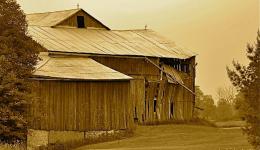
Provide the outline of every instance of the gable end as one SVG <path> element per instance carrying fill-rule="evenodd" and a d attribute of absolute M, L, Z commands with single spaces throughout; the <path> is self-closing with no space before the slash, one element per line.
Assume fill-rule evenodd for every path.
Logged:
<path fill-rule="evenodd" d="M 56 25 L 53 27 L 59 26 L 63 26 L 76 27 L 80 27 L 82 28 L 83 23 L 84 25 L 84 27 L 87 28 L 98 28 L 110 30 L 109 28 L 102 23 L 86 12 L 84 10 L 80 9 L 79 11 L 72 15 L 68 17 L 67 18 Z M 80 21 L 79 19 L 80 17 Z"/>

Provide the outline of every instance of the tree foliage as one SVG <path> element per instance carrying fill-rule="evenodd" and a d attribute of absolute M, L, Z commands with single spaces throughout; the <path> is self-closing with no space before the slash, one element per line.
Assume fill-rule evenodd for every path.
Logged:
<path fill-rule="evenodd" d="M 241 117 L 247 122 L 247 126 L 244 130 L 246 134 L 247 132 L 248 138 L 250 143 L 255 146 L 256 149 L 260 149 L 260 34 L 258 31 L 257 41 L 255 45 L 254 46 L 249 44 L 248 43 L 247 50 L 247 58 L 249 59 L 249 63 L 246 67 L 237 62 L 233 61 L 234 70 L 227 68 L 227 72 L 230 79 L 234 86 L 237 88 L 241 95 L 240 94 L 239 102 L 237 106 L 240 111 Z"/>
<path fill-rule="evenodd" d="M 26 21 L 25 16 L 19 5 L 17 4 L 15 0 L 1 0 L 0 3 L 0 142 L 5 142 L 12 143 L 18 141 L 22 141 L 26 139 L 27 128 L 26 113 L 28 106 L 33 98 L 31 92 L 32 94 L 32 84 L 28 78 L 30 77 L 33 71 L 38 59 L 38 52 L 41 48 L 40 45 L 35 42 L 29 37 L 26 35 L 27 29 L 27 25 Z"/>
<path fill-rule="evenodd" d="M 229 105 L 234 105 L 235 96 L 236 94 L 235 95 L 235 90 L 232 86 L 230 87 L 221 87 L 217 89 L 217 93 L 218 99 L 225 102 L 226 103 L 231 104 Z"/>
<path fill-rule="evenodd" d="M 216 120 L 221 121 L 235 120 L 239 119 L 238 114 L 238 113 L 235 108 L 236 95 L 234 87 L 221 87 L 217 89 L 217 94 L 218 100 L 216 114 Z"/>
<path fill-rule="evenodd" d="M 220 121 L 224 121 L 235 120 L 239 119 L 238 114 L 238 113 L 235 109 L 235 100 L 236 102 L 235 90 L 231 87 L 222 87 L 217 90 L 218 101 L 216 106 L 213 97 L 210 95 L 204 95 L 204 94 L 198 86 L 195 87 L 196 97 L 195 99 L 196 103 L 196 107 L 195 114 L 197 117 L 209 120 Z"/>
<path fill-rule="evenodd" d="M 216 106 L 214 105 L 214 101 L 211 95 L 204 95 L 204 94 L 199 87 L 200 86 L 196 86 L 195 89 L 196 95 L 195 100 L 196 104 L 196 108 L 197 108 L 195 112 L 195 115 L 200 118 L 211 120 L 215 119 L 216 111 Z"/>

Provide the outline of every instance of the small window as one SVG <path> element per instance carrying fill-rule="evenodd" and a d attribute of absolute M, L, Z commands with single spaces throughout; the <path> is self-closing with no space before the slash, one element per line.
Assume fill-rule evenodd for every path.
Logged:
<path fill-rule="evenodd" d="M 85 25 L 84 16 L 77 16 L 77 22 L 78 28 L 85 28 Z"/>

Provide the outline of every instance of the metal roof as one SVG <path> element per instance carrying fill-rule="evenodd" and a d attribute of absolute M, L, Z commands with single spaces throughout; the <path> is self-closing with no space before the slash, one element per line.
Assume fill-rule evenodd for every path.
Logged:
<path fill-rule="evenodd" d="M 91 29 L 85 29 L 73 28 L 59 27 L 53 28 L 49 27 L 33 26 L 29 26 L 28 30 L 30 35 L 47 49 L 52 52 L 58 52 L 88 54 L 114 55 L 135 56 L 159 57 L 166 58 L 171 58 L 186 59 L 196 55 L 196 54 L 190 51 L 175 45 L 175 43 L 159 35 L 155 32 L 151 30 L 113 30 Z"/>
<path fill-rule="evenodd" d="M 26 17 L 27 20 L 29 25 L 32 26 L 54 26 L 63 21 L 67 18 L 68 18 L 79 11 L 81 10 L 79 9 L 73 9 L 69 10 L 59 11 L 54 12 L 40 13 L 27 14 Z"/>
<path fill-rule="evenodd" d="M 48 79 L 62 79 L 83 80 L 128 80 L 132 79 L 132 78 L 126 75 L 116 71 L 97 62 L 90 58 L 82 57 L 64 57 L 66 56 L 53 57 L 47 56 L 49 55 L 45 53 L 41 53 L 43 54 L 40 54 L 41 61 L 39 61 L 36 67 L 36 71 L 33 74 L 34 77 Z"/>
<path fill-rule="evenodd" d="M 86 10 L 80 9 L 72 9 L 70 10 L 66 10 L 51 12 L 38 13 L 28 14 L 26 15 L 26 19 L 28 23 L 29 26 L 38 26 L 53 27 L 57 26 L 62 22 L 80 11 L 84 12 L 86 14 L 90 17 L 91 17 L 102 25 L 108 30 L 110 30 L 110 28 L 109 28 L 97 19 L 85 11 Z"/>

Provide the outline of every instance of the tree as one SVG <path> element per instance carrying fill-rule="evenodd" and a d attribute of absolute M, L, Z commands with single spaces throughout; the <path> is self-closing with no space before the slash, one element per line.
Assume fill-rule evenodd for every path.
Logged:
<path fill-rule="evenodd" d="M 211 95 L 204 95 L 204 94 L 199 87 L 200 86 L 196 86 L 195 88 L 196 98 L 195 96 L 196 107 L 197 109 L 195 110 L 195 114 L 197 117 L 206 119 L 211 120 L 215 119 L 215 114 L 216 106 L 214 105 L 214 101 Z"/>
<path fill-rule="evenodd" d="M 216 119 L 219 121 L 225 121 L 232 120 L 234 118 L 234 114 L 232 105 L 229 103 L 224 99 L 220 99 L 219 98 L 217 107 L 216 112 Z"/>
<path fill-rule="evenodd" d="M 257 149 L 260 149 L 260 32 L 258 32 L 257 41 L 255 45 L 255 46 L 248 44 L 247 49 L 247 58 L 249 59 L 249 63 L 248 66 L 244 66 L 237 62 L 233 61 L 234 70 L 231 69 L 227 67 L 227 72 L 230 79 L 232 83 L 238 90 L 243 96 L 245 98 L 240 98 L 240 104 L 237 108 L 244 113 L 240 113 L 247 123 L 246 127 L 244 128 L 244 132 L 248 135 L 248 139 L 251 144 Z"/>
<path fill-rule="evenodd" d="M 204 95 L 203 97 L 202 106 L 204 107 L 204 111 L 202 113 L 203 118 L 210 120 L 215 120 L 216 110 L 216 105 L 214 104 L 214 100 L 212 96 L 210 95 Z"/>
<path fill-rule="evenodd" d="M 229 104 L 232 105 L 234 105 L 235 95 L 235 89 L 232 87 L 221 87 L 217 89 L 217 93 L 218 99 L 224 101 Z"/>
<path fill-rule="evenodd" d="M 196 108 L 194 112 L 194 116 L 199 117 L 201 117 L 201 113 L 203 110 L 204 109 L 200 107 L 202 107 L 202 102 L 204 94 L 200 88 L 199 86 L 195 86 L 195 95 L 196 93 L 195 100 L 195 108 Z"/>
<path fill-rule="evenodd" d="M 236 110 L 235 109 L 235 102 L 236 98 L 235 91 L 234 87 L 219 87 L 217 91 L 218 100 L 217 111 L 216 109 L 217 116 L 217 120 L 224 121 L 238 119 L 237 114 L 238 114 Z"/>
<path fill-rule="evenodd" d="M 15 0 L 1 0 L 0 3 L 0 142 L 13 143 L 17 141 L 22 141 L 26 139 L 27 129 L 27 121 L 26 119 L 27 109 L 32 99 L 32 84 L 29 79 L 33 72 L 36 64 L 38 60 L 38 51 L 43 50 L 42 47 L 26 35 L 27 29 L 27 25 L 26 21 L 25 16 L 19 5 L 17 4 Z"/>

